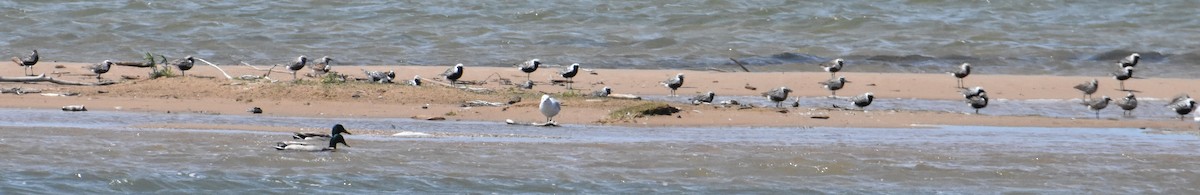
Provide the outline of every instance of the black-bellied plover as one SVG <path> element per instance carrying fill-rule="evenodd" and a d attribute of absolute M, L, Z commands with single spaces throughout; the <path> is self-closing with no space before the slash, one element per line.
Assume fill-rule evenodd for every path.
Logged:
<path fill-rule="evenodd" d="M 825 70 L 823 71 L 829 72 L 831 76 L 830 77 L 831 79 L 835 77 L 835 74 L 843 68 L 844 64 L 844 60 L 840 58 L 838 58 L 829 62 L 821 64 L 820 66 Z"/>
<path fill-rule="evenodd" d="M 1126 57 L 1121 60 L 1120 60 L 1118 65 L 1123 68 L 1124 67 L 1133 67 L 1137 65 L 1139 63 L 1140 59 L 1140 55 L 1137 53 L 1132 53 L 1131 55 Z"/>
<path fill-rule="evenodd" d="M 329 140 L 328 146 L 315 145 L 301 142 L 278 142 L 274 148 L 278 150 L 299 151 L 312 152 L 333 151 L 337 151 L 337 144 L 340 143 L 345 146 L 349 147 L 344 138 L 341 134 L 337 134 L 332 136 Z"/>
<path fill-rule="evenodd" d="M 383 83 L 392 83 L 394 79 L 395 75 L 394 71 L 390 71 L 390 70 L 386 72 L 378 71 L 370 71 L 364 70 L 364 72 L 369 80 L 372 82 Z"/>
<path fill-rule="evenodd" d="M 975 109 L 975 114 L 979 114 L 979 110 L 983 108 L 987 107 L 988 103 L 989 103 L 989 99 L 986 93 L 980 93 L 980 94 L 966 99 L 966 104 L 974 109 Z"/>
<path fill-rule="evenodd" d="M 535 85 L 535 84 L 532 80 L 528 80 L 522 83 L 517 85 L 518 88 L 525 89 L 532 89 Z"/>
<path fill-rule="evenodd" d="M 846 80 L 844 76 L 840 76 L 840 77 L 826 81 L 820 82 L 817 84 L 822 84 L 824 88 L 831 91 L 832 92 L 831 97 L 836 97 L 836 91 L 842 89 L 846 83 L 850 82 Z"/>
<path fill-rule="evenodd" d="M 455 82 L 462 77 L 464 72 L 463 64 L 460 63 L 455 65 L 455 66 L 448 69 L 443 73 L 439 76 L 443 76 L 446 79 L 450 81 L 450 85 L 453 86 L 457 83 Z"/>
<path fill-rule="evenodd" d="M 581 66 L 577 63 L 573 63 L 573 64 L 562 70 L 563 71 L 558 72 L 561 76 L 567 79 L 566 85 L 568 90 L 572 88 L 573 78 L 574 77 L 576 76 L 579 71 L 579 66 Z"/>
<path fill-rule="evenodd" d="M 541 63 L 539 59 L 532 59 L 528 61 L 527 61 L 520 65 L 518 67 L 519 70 L 525 73 L 527 73 L 527 80 L 531 80 L 531 73 L 535 72 L 537 70 Z"/>
<path fill-rule="evenodd" d="M 1091 110 L 1095 111 L 1095 115 L 1098 120 L 1099 118 L 1099 114 L 1100 110 L 1101 110 L 1107 107 L 1107 106 L 1111 100 L 1111 98 L 1107 96 L 1103 96 L 1100 98 L 1086 101 L 1082 104 L 1084 105 Z"/>
<path fill-rule="evenodd" d="M 670 96 L 676 96 L 676 90 L 682 86 L 684 82 L 684 74 L 682 73 L 678 73 L 678 74 L 671 78 L 662 82 L 663 85 L 671 89 Z"/>
<path fill-rule="evenodd" d="M 1191 113 L 1195 108 L 1195 100 L 1191 98 L 1186 94 L 1180 94 L 1171 100 L 1166 106 L 1170 109 L 1176 112 L 1179 116 L 1180 120 L 1184 120 L 1184 116 Z"/>
<path fill-rule="evenodd" d="M 322 56 L 324 57 L 320 58 L 308 68 L 312 69 L 311 70 L 314 77 L 318 77 L 328 73 L 331 71 L 332 66 L 334 59 L 331 58 L 327 56 Z"/>
<path fill-rule="evenodd" d="M 609 96 L 612 92 L 612 90 L 610 87 L 606 86 L 601 89 L 595 91 L 590 94 L 590 97 L 605 97 Z"/>
<path fill-rule="evenodd" d="M 1074 86 L 1074 88 L 1082 92 L 1084 96 L 1082 100 L 1086 101 L 1090 98 L 1092 94 L 1096 92 L 1098 88 L 1098 82 L 1095 78 L 1089 82 L 1087 82 L 1080 84 Z"/>
<path fill-rule="evenodd" d="M 952 76 L 956 77 L 958 81 L 958 87 L 960 88 L 964 88 L 964 81 L 965 77 L 969 76 L 971 72 L 971 67 L 969 63 L 964 63 L 960 65 L 960 69 L 957 71 L 953 72 L 949 72 Z"/>
<path fill-rule="evenodd" d="M 786 100 L 789 94 L 793 91 L 786 87 L 782 87 L 774 89 L 760 94 L 765 97 L 769 100 L 775 103 L 777 108 L 782 108 L 782 102 Z"/>
<path fill-rule="evenodd" d="M 547 94 L 543 94 L 539 106 L 539 110 L 547 119 L 547 123 L 554 123 L 553 118 L 559 113 L 561 109 L 561 105 L 558 100 L 553 98 Z"/>
<path fill-rule="evenodd" d="M 185 72 L 193 68 L 194 67 L 194 63 L 195 61 L 193 57 L 189 55 L 181 59 L 177 59 L 172 61 L 171 64 L 172 65 L 178 68 L 180 71 L 181 76 L 186 76 Z"/>
<path fill-rule="evenodd" d="M 419 75 L 415 75 L 413 79 L 410 80 L 408 84 L 412 86 L 420 86 L 422 85 L 422 81 L 420 76 Z"/>
<path fill-rule="evenodd" d="M 975 86 L 977 87 L 969 88 L 961 90 L 963 97 L 968 99 L 972 97 L 980 95 L 986 93 L 986 91 L 980 86 Z"/>
<path fill-rule="evenodd" d="M 1120 90 L 1124 91 L 1126 90 L 1124 86 L 1124 81 L 1129 79 L 1133 77 L 1133 66 L 1127 66 L 1116 72 L 1111 73 L 1111 74 L 1114 78 L 1115 79 L 1119 81 L 1120 85 Z"/>
<path fill-rule="evenodd" d="M 337 135 L 342 133 L 349 134 L 353 134 L 348 131 L 345 128 L 342 124 L 336 124 L 331 128 L 331 132 L 328 134 L 321 133 L 303 132 L 305 133 L 299 132 L 294 132 L 293 139 L 312 140 L 326 140 L 332 138 L 333 135 Z"/>
<path fill-rule="evenodd" d="M 859 108 L 865 110 L 865 107 L 869 106 L 873 101 L 874 97 L 872 92 L 868 92 L 861 95 L 851 98 L 850 101 L 854 106 Z"/>
<path fill-rule="evenodd" d="M 711 104 L 713 100 L 715 97 L 715 93 L 711 91 L 706 92 L 708 93 L 700 94 L 692 98 L 689 98 L 689 101 L 693 104 L 699 105 L 700 104 L 707 103 Z"/>
<path fill-rule="evenodd" d="M 1132 115 L 1132 111 L 1137 108 L 1138 104 L 1138 102 L 1134 93 L 1130 92 L 1128 92 L 1128 94 L 1123 98 L 1117 101 L 1116 104 L 1117 105 L 1124 110 L 1123 115 L 1127 116 L 1131 116 Z"/>
<path fill-rule="evenodd" d="M 23 58 L 17 57 L 12 57 L 12 61 L 23 68 L 26 76 L 32 76 L 31 71 L 32 73 L 32 67 L 37 64 L 40 58 L 37 50 L 32 50 L 31 54 Z"/>
<path fill-rule="evenodd" d="M 97 75 L 96 77 L 98 82 L 100 81 L 102 73 L 103 74 L 109 72 L 113 64 L 110 60 L 106 60 L 98 64 L 93 64 L 90 68 L 91 71 Z"/>
<path fill-rule="evenodd" d="M 287 68 L 293 76 L 293 80 L 298 80 L 297 74 L 297 70 L 298 71 L 305 67 L 307 63 L 307 59 L 306 56 L 302 55 L 298 57 L 297 56 L 297 60 L 286 66 Z"/>

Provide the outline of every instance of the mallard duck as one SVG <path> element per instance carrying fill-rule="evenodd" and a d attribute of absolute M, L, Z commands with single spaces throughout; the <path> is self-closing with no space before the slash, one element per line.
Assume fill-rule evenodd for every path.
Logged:
<path fill-rule="evenodd" d="M 327 147 L 323 147 L 307 143 L 299 142 L 278 142 L 274 148 L 278 150 L 307 151 L 308 152 L 337 151 L 337 144 L 340 143 L 344 146 L 349 147 L 341 134 L 334 134 L 329 141 L 329 145 Z"/>
<path fill-rule="evenodd" d="M 342 133 L 349 134 L 353 134 L 346 130 L 342 124 L 335 124 L 332 128 L 330 134 L 312 133 L 306 133 L 296 132 L 293 136 L 294 139 L 311 140 L 315 139 L 324 140 L 328 139 L 335 135 L 338 135 Z"/>

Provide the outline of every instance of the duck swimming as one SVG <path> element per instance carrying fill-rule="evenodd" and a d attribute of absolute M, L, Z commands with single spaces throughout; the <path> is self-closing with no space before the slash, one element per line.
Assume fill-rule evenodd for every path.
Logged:
<path fill-rule="evenodd" d="M 327 140 L 331 138 L 335 135 L 338 135 L 342 133 L 349 134 L 353 134 L 346 130 L 342 124 L 335 124 L 332 129 L 330 134 L 312 133 L 307 133 L 295 132 L 295 135 L 293 135 L 293 139 L 310 140 Z"/>
<path fill-rule="evenodd" d="M 340 143 L 345 146 L 349 147 L 341 134 L 334 134 L 330 139 L 328 147 L 323 147 L 316 145 L 306 143 L 298 142 L 278 142 L 274 148 L 278 150 L 305 151 L 308 152 L 337 151 L 337 144 Z"/>

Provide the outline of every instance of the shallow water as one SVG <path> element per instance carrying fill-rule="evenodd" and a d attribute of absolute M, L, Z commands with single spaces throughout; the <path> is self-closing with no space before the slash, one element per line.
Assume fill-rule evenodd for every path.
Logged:
<path fill-rule="evenodd" d="M 556 128 L 501 125 L 489 122 L 439 122 L 398 119 L 321 119 L 282 117 L 103 112 L 70 113 L 42 110 L 5 110 L 0 113 L 0 154 L 7 158 L 0 162 L 0 190 L 9 193 L 123 193 L 135 192 L 166 193 L 258 193 L 265 192 L 354 193 L 387 191 L 405 193 L 456 192 L 493 193 L 748 193 L 967 193 L 990 192 L 1013 193 L 1149 193 L 1200 194 L 1200 166 L 1190 162 L 1200 161 L 1200 138 L 1194 135 L 1149 133 L 1136 129 L 965 127 L 955 126 L 915 129 L 806 128 L 639 128 L 568 125 Z M 187 122 L 196 120 L 229 124 L 323 127 L 333 123 L 345 123 L 350 130 L 379 129 L 398 132 L 413 131 L 438 135 L 418 138 L 359 134 L 346 136 L 351 146 L 332 153 L 280 152 L 270 148 L 276 142 L 290 139 L 288 133 L 227 130 L 136 129 L 129 125 L 145 122 Z M 120 120 L 93 120 L 112 117 Z"/>
<path fill-rule="evenodd" d="M 581 1 L 559 2 L 531 1 L 311 1 L 223 0 L 175 2 L 102 0 L 94 1 L 19 0 L 0 2 L 0 18 L 10 28 L 0 28 L 0 56 L 23 55 L 31 49 L 40 49 L 46 61 L 98 62 L 106 59 L 139 60 L 143 52 L 158 52 L 174 57 L 193 55 L 221 64 L 235 64 L 240 61 L 258 64 L 286 63 L 299 55 L 335 57 L 342 65 L 389 64 L 504 66 L 538 57 L 550 64 L 580 63 L 587 67 L 626 68 L 732 68 L 731 56 L 759 71 L 820 71 L 815 67 L 783 64 L 812 64 L 839 57 L 848 59 L 848 72 L 943 72 L 963 62 L 972 62 L 979 73 L 1107 76 L 1116 60 L 1133 52 L 1141 52 L 1145 66 L 1137 70 L 1141 76 L 1200 77 L 1200 71 L 1192 69 L 1200 60 L 1200 51 L 1188 40 L 1200 39 L 1198 2 L 1183 0 L 1145 0 L 1088 2 L 1058 1 L 1027 1 L 857 0 L 830 2 L 786 1 L 777 0 L 742 2 L 706 1 Z"/>

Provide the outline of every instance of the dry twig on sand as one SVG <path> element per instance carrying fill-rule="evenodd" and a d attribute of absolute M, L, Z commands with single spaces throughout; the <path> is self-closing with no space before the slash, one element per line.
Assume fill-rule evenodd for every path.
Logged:
<path fill-rule="evenodd" d="M 117 82 L 110 81 L 91 83 L 80 82 L 61 80 L 46 76 L 47 75 L 43 74 L 38 76 L 32 76 L 10 77 L 0 77 L 0 82 L 49 82 L 62 85 L 68 85 L 91 86 L 98 86 L 115 84 Z"/>
<path fill-rule="evenodd" d="M 205 63 L 215 68 L 221 72 L 226 78 L 232 80 L 233 78 L 225 71 L 221 68 L 220 67 L 205 60 L 200 58 L 195 58 L 195 59 Z"/>

